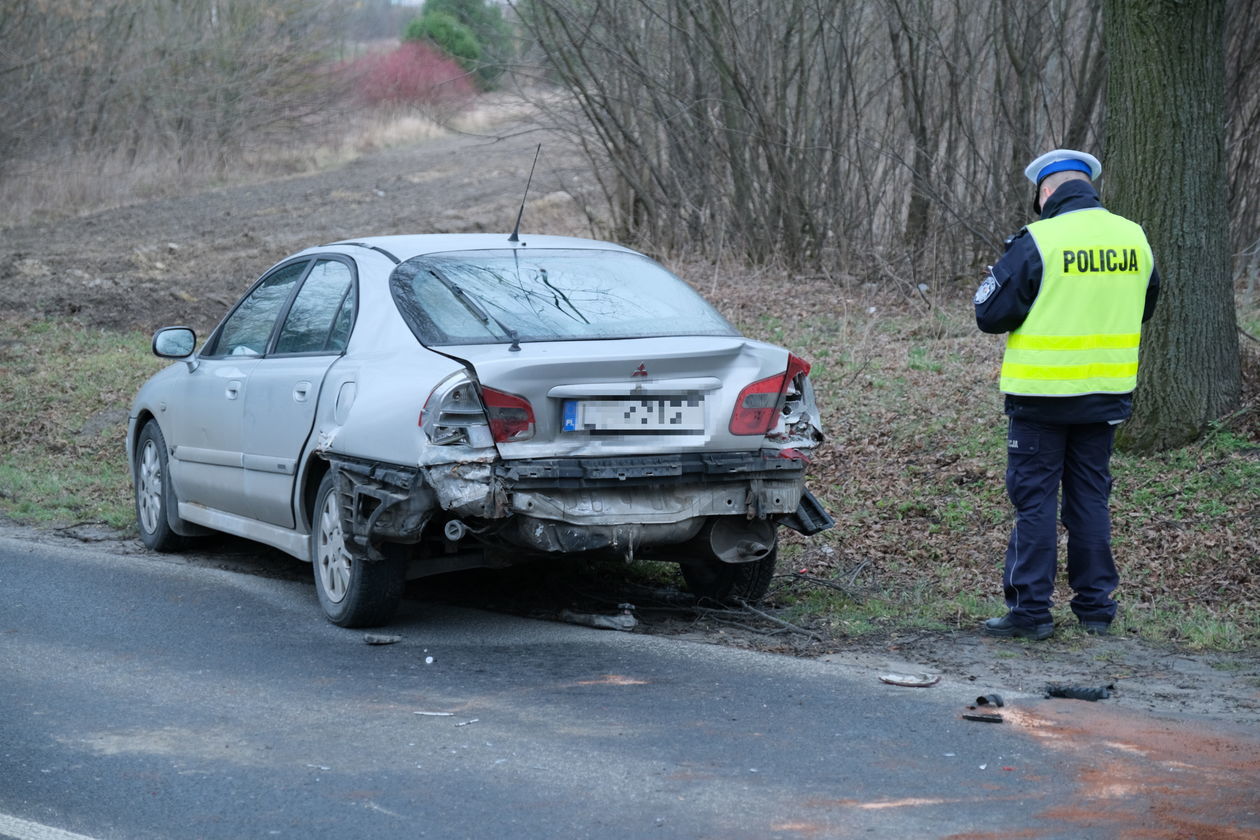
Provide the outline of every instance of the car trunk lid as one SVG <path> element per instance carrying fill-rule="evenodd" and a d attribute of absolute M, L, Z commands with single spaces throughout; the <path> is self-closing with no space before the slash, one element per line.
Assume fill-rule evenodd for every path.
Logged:
<path fill-rule="evenodd" d="M 756 381 L 784 372 L 788 360 L 786 350 L 737 336 L 682 336 L 669 338 L 526 342 L 516 351 L 501 343 L 433 348 L 461 361 L 474 372 L 486 395 L 493 422 L 496 402 L 515 407 L 526 401 L 534 417 L 533 434 L 528 439 L 500 441 L 496 447 L 505 459 L 684 452 L 697 450 L 728 451 L 758 449 L 764 436 L 732 434 L 729 422 L 741 389 Z"/>

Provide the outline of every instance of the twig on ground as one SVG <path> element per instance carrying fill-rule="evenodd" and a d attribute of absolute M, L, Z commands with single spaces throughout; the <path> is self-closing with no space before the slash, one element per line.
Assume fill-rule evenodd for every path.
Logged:
<path fill-rule="evenodd" d="M 865 370 L 869 366 L 871 359 L 868 357 L 862 361 L 860 366 L 842 382 L 838 390 L 842 392 L 846 391 L 848 388 Z"/>
<path fill-rule="evenodd" d="M 103 525 L 108 524 L 103 520 L 84 520 L 51 529 L 57 532 L 64 532 L 76 529 L 81 527 L 93 525 Z"/>
<path fill-rule="evenodd" d="M 1248 401 L 1240 407 L 1232 412 L 1214 421 L 1212 425 L 1218 428 L 1229 429 L 1235 420 L 1248 414 L 1256 407 L 1254 401 Z M 1210 438 L 1209 434 L 1204 434 L 1193 444 L 1198 447 L 1202 447 Z"/>
<path fill-rule="evenodd" d="M 746 616 L 746 613 L 742 610 L 719 609 L 699 606 L 696 606 L 691 609 L 699 615 L 703 617 L 711 617 L 716 619 L 720 619 L 726 617 L 735 617 Z"/>
<path fill-rule="evenodd" d="M 854 584 L 858 575 L 870 564 L 871 560 L 869 557 L 857 566 L 850 575 L 848 584 L 851 588 Z"/>
<path fill-rule="evenodd" d="M 784 628 L 808 637 L 820 642 L 826 641 L 822 636 L 814 632 L 785 621 L 753 607 L 744 600 L 741 599 L 737 601 L 746 610 L 766 620 L 779 625 Z"/>
<path fill-rule="evenodd" d="M 720 624 L 737 628 L 752 633 L 766 635 L 766 631 L 760 628 L 756 628 L 749 625 L 716 615 L 708 614 L 703 614 L 698 612 L 693 626 L 703 620 L 708 619 Z"/>

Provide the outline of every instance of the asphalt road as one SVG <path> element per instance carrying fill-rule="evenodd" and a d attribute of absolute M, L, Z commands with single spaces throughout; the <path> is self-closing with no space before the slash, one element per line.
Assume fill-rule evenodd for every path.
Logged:
<path fill-rule="evenodd" d="M 903 689 L 827 663 L 538 621 L 413 601 L 388 631 L 403 640 L 381 647 L 323 621 L 310 583 L 189 565 L 154 555 L 123 556 L 0 538 L 0 836 L 29 840 L 180 838 L 583 838 L 1108 837 L 1146 826 L 1152 832 L 1125 836 L 1260 836 L 1256 742 L 1238 733 L 1208 732 L 1221 751 L 1215 764 L 1125 737 L 1091 703 L 1014 698 L 1001 725 L 967 722 L 959 717 L 977 690 L 967 684 Z M 1205 813 L 1195 825 L 1230 828 L 1238 834 L 1160 834 L 1197 809 Z M 1144 721 L 1148 731 L 1184 733 L 1199 723 Z"/>

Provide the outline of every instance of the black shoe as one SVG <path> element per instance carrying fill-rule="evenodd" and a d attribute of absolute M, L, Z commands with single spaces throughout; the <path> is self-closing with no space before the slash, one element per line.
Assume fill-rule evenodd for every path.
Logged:
<path fill-rule="evenodd" d="M 1084 630 L 1087 634 L 1101 636 L 1108 635 L 1110 631 L 1110 622 L 1106 621 L 1086 621 L 1082 620 L 1080 623 Z"/>
<path fill-rule="evenodd" d="M 1013 621 L 1009 613 L 1003 617 L 989 619 L 984 623 L 983 628 L 986 634 L 995 636 L 1025 638 L 1035 640 L 1043 640 L 1051 636 L 1055 630 L 1052 622 L 1033 625 L 1022 625 Z"/>

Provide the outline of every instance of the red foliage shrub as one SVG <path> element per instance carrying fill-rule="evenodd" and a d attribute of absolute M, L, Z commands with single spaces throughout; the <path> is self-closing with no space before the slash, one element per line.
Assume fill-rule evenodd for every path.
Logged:
<path fill-rule="evenodd" d="M 364 55 L 347 65 L 346 70 L 351 76 L 356 95 L 370 105 L 452 105 L 471 98 L 475 93 L 475 87 L 468 75 L 458 64 L 425 43 L 406 42 L 391 51 Z"/>

